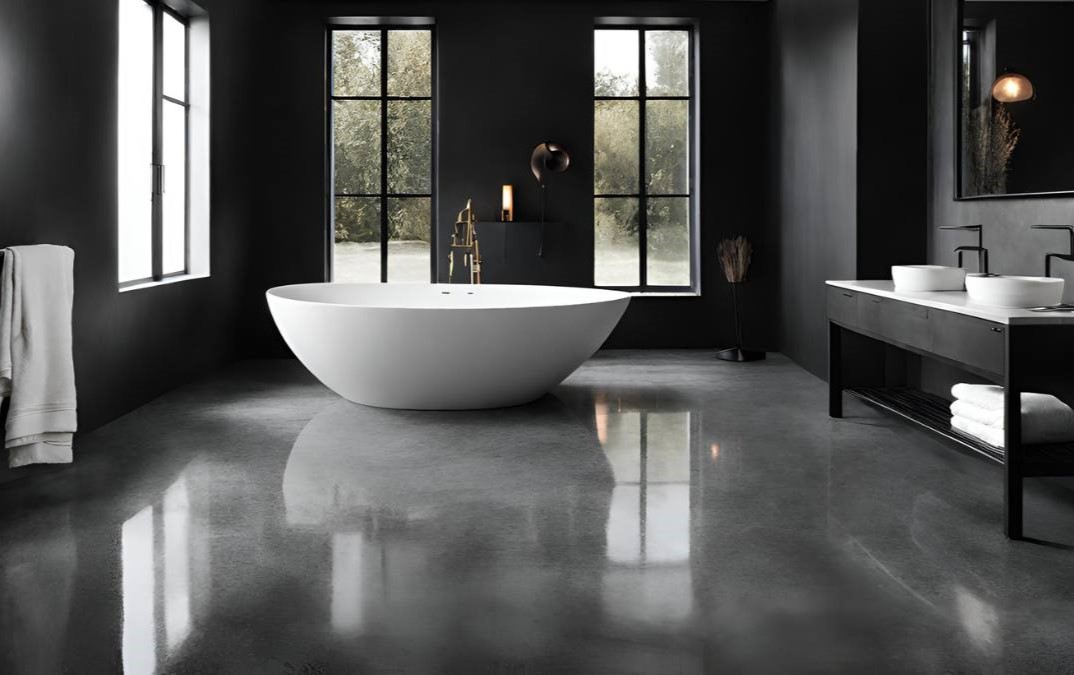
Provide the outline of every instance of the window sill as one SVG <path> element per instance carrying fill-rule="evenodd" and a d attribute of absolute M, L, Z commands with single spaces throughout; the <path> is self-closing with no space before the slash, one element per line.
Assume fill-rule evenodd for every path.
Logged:
<path fill-rule="evenodd" d="M 631 297 L 645 298 L 649 297 L 654 298 L 660 298 L 664 297 L 673 298 L 696 298 L 701 297 L 700 291 L 675 291 L 653 292 L 642 292 L 638 291 L 630 292 Z"/>
<path fill-rule="evenodd" d="M 118 292 L 123 293 L 143 289 L 172 284 L 195 279 L 209 278 L 211 274 L 203 273 L 196 274 L 184 274 L 166 277 L 158 281 L 148 281 L 120 287 Z"/>

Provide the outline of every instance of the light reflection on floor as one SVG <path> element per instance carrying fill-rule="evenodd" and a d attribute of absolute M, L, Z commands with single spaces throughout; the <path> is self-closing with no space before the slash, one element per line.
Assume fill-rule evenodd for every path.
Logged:
<path fill-rule="evenodd" d="M 164 491 L 160 503 L 148 505 L 126 521 L 121 529 L 122 563 L 122 657 L 124 673 L 128 675 L 154 674 L 181 646 L 191 630 L 192 584 L 191 509 L 186 472 Z M 199 586 L 204 589 L 209 586 L 208 569 L 197 569 Z"/>
<path fill-rule="evenodd" d="M 610 563 L 603 580 L 603 598 L 609 614 L 622 620 L 662 623 L 688 618 L 692 608 L 691 576 L 689 568 L 691 516 L 690 504 L 692 455 L 691 412 L 644 412 L 624 409 L 621 400 L 609 402 L 602 397 L 595 402 L 595 418 L 601 442 L 615 478 L 607 529 L 607 556 Z"/>

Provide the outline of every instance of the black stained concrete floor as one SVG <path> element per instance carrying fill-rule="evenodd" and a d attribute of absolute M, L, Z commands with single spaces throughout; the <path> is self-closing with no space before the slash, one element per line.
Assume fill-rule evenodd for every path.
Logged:
<path fill-rule="evenodd" d="M 1074 550 L 1074 492 L 1066 482 L 1028 481 L 1027 534 L 1059 545 L 1007 541 L 1002 534 L 1002 469 L 850 399 L 845 420 L 827 418 L 825 384 L 779 355 L 754 364 L 724 363 L 703 352 L 602 352 L 546 398 L 526 407 L 484 412 L 404 412 L 365 408 L 339 399 L 292 361 L 245 362 L 157 400 L 78 441 L 75 465 L 9 482 L 0 491 L 0 673 L 504 673 L 911 672 L 1059 672 L 1074 666 Z"/>

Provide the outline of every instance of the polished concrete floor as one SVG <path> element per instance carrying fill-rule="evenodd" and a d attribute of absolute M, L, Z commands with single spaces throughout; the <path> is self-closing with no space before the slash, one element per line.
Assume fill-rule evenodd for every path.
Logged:
<path fill-rule="evenodd" d="M 1074 491 L 1066 483 L 1031 481 L 1027 502 L 1027 534 L 1053 544 L 1008 542 L 1001 533 L 1001 470 L 853 401 L 844 420 L 828 419 L 824 384 L 780 356 L 757 364 L 726 364 L 699 352 L 612 352 L 599 354 L 553 394 L 528 407 L 486 412 L 419 413 L 369 409 L 340 400 L 291 361 L 241 363 L 203 382 L 175 391 L 79 441 L 75 466 L 18 480 L 0 489 L 0 673 L 490 673 L 925 672 L 1059 672 L 1074 668 L 1074 546 Z"/>

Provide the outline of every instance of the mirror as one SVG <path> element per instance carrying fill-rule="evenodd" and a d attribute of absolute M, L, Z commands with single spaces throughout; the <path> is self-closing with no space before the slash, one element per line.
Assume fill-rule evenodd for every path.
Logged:
<path fill-rule="evenodd" d="M 1070 30 L 1074 25 L 1074 1 L 981 1 L 965 0 L 960 3 L 958 44 L 957 117 L 957 198 L 964 199 L 1074 192 L 1074 66 L 1074 43 L 1070 39 Z"/>

